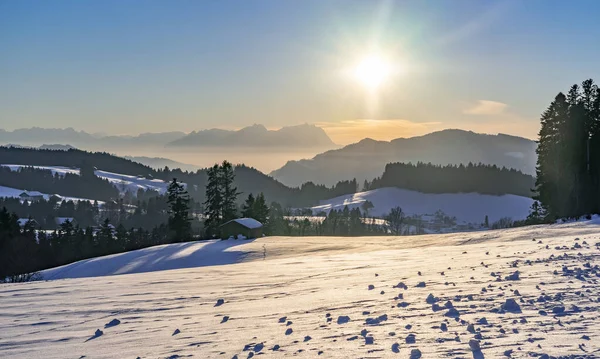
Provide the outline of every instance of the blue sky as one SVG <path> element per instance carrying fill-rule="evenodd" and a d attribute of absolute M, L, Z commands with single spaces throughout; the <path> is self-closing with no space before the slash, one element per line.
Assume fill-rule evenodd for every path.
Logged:
<path fill-rule="evenodd" d="M 502 132 L 533 138 L 537 135 L 539 115 L 559 91 L 566 91 L 570 85 L 588 78 L 599 78 L 600 2 L 594 0 L 569 2 L 549 0 L 505 1 L 342 1 L 338 0 L 170 1 L 54 1 L 4 0 L 0 4 L 0 128 L 45 127 L 71 127 L 81 130 L 119 134 L 178 130 L 189 131 L 215 127 L 237 128 L 259 122 L 271 128 L 312 122 L 324 128 L 339 143 L 349 143 L 366 136 L 381 139 L 415 135 L 445 128 L 460 128 L 492 133 Z M 362 58 L 374 52 L 385 55 L 390 62 L 403 68 L 402 74 L 390 77 L 374 95 L 344 73 Z"/>

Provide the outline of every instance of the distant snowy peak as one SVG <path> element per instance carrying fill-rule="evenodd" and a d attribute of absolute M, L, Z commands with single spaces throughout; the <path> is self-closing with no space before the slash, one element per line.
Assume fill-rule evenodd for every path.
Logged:
<path fill-rule="evenodd" d="M 369 215 L 382 217 L 389 213 L 392 208 L 399 206 L 408 215 L 421 215 L 432 214 L 441 209 L 447 215 L 468 223 L 482 223 L 486 215 L 491 223 L 508 216 L 514 220 L 524 220 L 528 215 L 534 199 L 513 195 L 506 195 L 498 196 L 475 193 L 450 193 L 440 194 L 424 193 L 396 188 L 382 188 L 374 190 L 346 195 L 322 201 L 318 206 L 312 207 L 314 214 L 323 211 L 328 212 L 333 209 L 340 210 L 347 206 L 351 209 L 360 208 L 366 201 L 370 201 L 374 207 L 369 210 Z"/>
<path fill-rule="evenodd" d="M 335 145 L 327 135 L 324 130 L 316 126 L 307 124 L 298 126 L 284 127 L 278 130 L 268 130 L 264 125 L 256 124 L 235 131 L 231 131 L 219 129 L 213 129 L 193 132 L 188 135 L 167 144 L 167 146 L 174 147 L 283 147 L 306 148 L 318 147 L 323 148 L 333 148 Z"/>

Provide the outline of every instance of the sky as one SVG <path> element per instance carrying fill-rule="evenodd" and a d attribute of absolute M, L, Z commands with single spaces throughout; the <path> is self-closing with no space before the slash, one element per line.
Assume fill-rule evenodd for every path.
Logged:
<path fill-rule="evenodd" d="M 557 93 L 588 78 L 599 78 L 600 2 L 593 0 L 570 2 L 550 0 L 504 1 L 455 0 L 435 1 L 344 0 L 162 1 L 103 0 L 99 1 L 0 0 L 0 128 L 9 130 L 26 127 L 73 128 L 86 131 L 119 134 L 171 131 L 188 131 L 212 128 L 234 129 L 258 123 L 274 129 L 303 123 L 318 124 L 339 144 L 353 143 L 365 137 L 382 140 L 419 135 L 446 128 L 458 128 L 487 133 L 506 133 L 536 139 L 540 115 Z M 393 69 L 377 89 L 368 88 L 350 74 L 362 58 L 377 55 Z"/>

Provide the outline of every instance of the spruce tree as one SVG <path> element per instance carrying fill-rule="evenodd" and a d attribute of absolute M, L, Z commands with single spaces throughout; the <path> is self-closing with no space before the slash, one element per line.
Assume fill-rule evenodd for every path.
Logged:
<path fill-rule="evenodd" d="M 227 161 L 223 161 L 219 173 L 219 187 L 221 191 L 222 201 L 222 221 L 225 222 L 237 218 L 237 208 L 236 203 L 238 194 L 237 189 L 233 184 L 235 177 L 233 166 Z"/>
<path fill-rule="evenodd" d="M 223 209 L 222 204 L 222 192 L 220 188 L 220 166 L 216 164 L 207 170 L 208 180 L 206 187 L 206 192 L 204 206 L 204 215 L 205 219 L 204 222 L 205 232 L 208 237 L 218 236 L 219 232 L 219 227 L 222 223 L 223 214 L 222 213 Z"/>
<path fill-rule="evenodd" d="M 566 96 L 560 92 L 542 115 L 537 152 L 538 156 L 536 171 L 536 194 L 535 199 L 540 201 L 540 208 L 536 209 L 536 213 L 543 213 L 547 220 L 566 217 L 575 217 L 599 211 L 600 177 L 600 115 L 600 94 L 597 86 L 590 80 L 585 80 L 581 86 L 573 85 Z"/>
<path fill-rule="evenodd" d="M 254 218 L 255 217 L 254 213 L 255 199 L 252 193 L 250 193 L 247 198 L 242 208 L 242 217 L 250 218 Z"/>
<path fill-rule="evenodd" d="M 365 178 L 363 185 L 362 191 L 368 191 L 369 189 L 369 183 Z"/>
<path fill-rule="evenodd" d="M 269 207 L 267 206 L 265 198 L 263 193 L 261 192 L 256 198 L 256 200 L 254 201 L 252 213 L 253 213 L 252 219 L 253 218 L 260 222 L 264 224 L 267 220 L 269 215 Z"/>
<path fill-rule="evenodd" d="M 191 239 L 191 219 L 189 213 L 189 206 L 190 198 L 183 184 L 177 182 L 175 177 L 170 184 L 167 191 L 168 196 L 169 212 L 168 226 L 171 231 L 174 232 L 174 241 L 179 242 Z"/>
<path fill-rule="evenodd" d="M 238 194 L 237 187 L 233 187 L 233 182 L 235 178 L 235 174 L 233 171 L 233 166 L 228 161 L 224 161 L 221 165 L 219 180 L 220 184 L 221 192 L 223 199 L 222 210 L 223 208 L 223 222 L 226 222 L 236 218 L 237 216 L 237 208 L 236 203 Z"/>

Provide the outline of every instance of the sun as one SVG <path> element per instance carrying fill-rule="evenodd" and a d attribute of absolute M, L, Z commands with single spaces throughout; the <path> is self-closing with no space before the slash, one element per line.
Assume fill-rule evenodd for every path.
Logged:
<path fill-rule="evenodd" d="M 380 57 L 375 55 L 371 55 L 364 58 L 357 64 L 354 70 L 354 77 L 366 87 L 372 90 L 379 88 L 390 76 L 392 71 L 390 64 Z"/>

